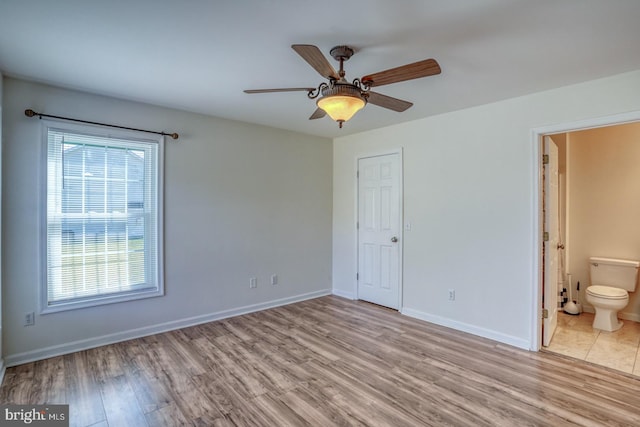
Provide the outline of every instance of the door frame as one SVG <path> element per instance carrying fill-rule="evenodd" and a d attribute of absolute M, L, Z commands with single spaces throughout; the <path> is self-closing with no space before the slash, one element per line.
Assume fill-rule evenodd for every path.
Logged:
<path fill-rule="evenodd" d="M 543 182 L 542 178 L 544 172 L 542 163 L 543 141 L 545 135 L 570 132 L 624 124 L 640 121 L 640 110 L 619 114 L 551 125 L 531 129 L 530 139 L 532 150 L 532 209 L 532 241 L 534 254 L 532 268 L 530 326 L 530 335 L 529 350 L 538 351 L 542 348 L 542 316 L 543 276 L 542 271 L 544 263 L 542 255 L 543 251 L 543 243 L 542 234 L 544 230 L 544 219 L 542 210 L 543 202 Z"/>
<path fill-rule="evenodd" d="M 404 235 L 404 178 L 403 165 L 404 161 L 403 154 L 403 147 L 393 149 L 360 153 L 354 159 L 354 178 L 355 202 L 354 211 L 355 215 L 353 225 L 355 229 L 355 268 L 356 274 L 359 274 L 359 232 L 357 224 L 359 217 L 359 203 L 358 168 L 360 159 L 397 154 L 399 158 L 399 197 L 400 201 L 399 212 L 399 227 L 398 234 L 400 241 L 398 247 L 398 311 L 402 313 L 403 303 L 403 275 L 404 265 L 403 261 Z M 354 277 L 355 299 L 359 301 L 359 289 L 357 277 Z"/>

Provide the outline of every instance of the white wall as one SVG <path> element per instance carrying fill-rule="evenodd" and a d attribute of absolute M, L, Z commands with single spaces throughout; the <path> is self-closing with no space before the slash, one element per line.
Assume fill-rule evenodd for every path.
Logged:
<path fill-rule="evenodd" d="M 5 77 L 4 84 L 4 190 L 3 221 L 4 349 L 7 365 L 166 329 L 329 293 L 331 286 L 332 140 L 56 88 Z M 34 326 L 22 327 L 24 313 L 38 310 L 38 293 L 42 278 L 39 251 L 44 232 L 39 215 L 44 208 L 41 185 L 42 157 L 41 126 L 38 119 L 25 117 L 24 112 L 28 107 L 40 112 L 141 128 L 179 132 L 179 141 L 167 140 L 165 156 L 165 297 L 37 316 Z M 279 274 L 279 285 L 273 286 L 267 283 L 271 274 Z M 250 276 L 258 277 L 258 288 L 249 289 Z"/>
<path fill-rule="evenodd" d="M 404 147 L 404 219 L 411 222 L 412 230 L 404 232 L 403 309 L 404 313 L 529 349 L 534 339 L 531 321 L 534 317 L 534 266 L 538 256 L 533 231 L 538 220 L 536 184 L 538 173 L 534 159 L 533 129 L 590 118 L 640 110 L 640 71 L 638 71 L 432 117 L 334 140 L 333 264 L 334 292 L 352 296 L 356 294 L 355 160 L 359 155 Z M 447 301 L 449 288 L 456 289 L 456 301 Z M 416 98 L 413 102 L 430 102 Z"/>
<path fill-rule="evenodd" d="M 640 260 L 640 247 L 638 243 L 640 236 L 640 166 L 640 122 L 569 133 L 570 143 L 571 189 L 569 202 L 570 206 L 570 238 L 568 248 L 571 254 L 569 267 L 575 283 L 581 282 L 581 299 L 588 310 L 593 311 L 592 307 L 586 302 L 584 291 L 589 284 L 588 258 L 592 256 Z M 620 317 L 640 321 L 640 291 L 630 293 L 630 304 L 620 312 Z"/>

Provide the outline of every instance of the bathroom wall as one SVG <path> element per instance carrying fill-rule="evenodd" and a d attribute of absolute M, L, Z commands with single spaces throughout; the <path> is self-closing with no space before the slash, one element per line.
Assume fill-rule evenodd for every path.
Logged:
<path fill-rule="evenodd" d="M 565 133 L 550 135 L 552 140 L 558 147 L 558 170 L 560 174 L 566 173 L 566 156 L 567 134 Z"/>
<path fill-rule="evenodd" d="M 558 202 L 559 212 L 560 240 L 566 246 L 568 236 L 567 231 L 567 207 L 568 181 L 567 148 L 567 134 L 564 133 L 559 135 L 554 136 L 553 140 L 557 144 L 558 148 L 559 196 L 559 204 Z M 567 262 L 569 254 L 566 250 L 563 253 L 564 258 L 563 267 L 565 276 L 567 272 Z"/>
<path fill-rule="evenodd" d="M 560 239 L 561 242 L 566 242 L 566 232 L 567 228 L 566 219 L 566 210 L 567 174 L 567 133 L 562 133 L 560 134 L 549 135 L 558 148 L 558 162 L 559 184 L 559 209 Z"/>
<path fill-rule="evenodd" d="M 568 248 L 570 253 L 569 262 L 569 270 L 573 276 L 574 283 L 581 282 L 581 299 L 587 311 L 594 311 L 586 302 L 584 291 L 589 282 L 588 257 L 595 256 L 640 260 L 640 220 L 640 155 L 640 122 L 622 125 L 574 132 L 568 134 L 569 146 L 568 150 L 570 191 L 568 199 L 569 209 L 568 215 L 569 229 Z M 640 288 L 630 295 L 630 303 L 620 314 L 621 318 L 640 321 Z"/>

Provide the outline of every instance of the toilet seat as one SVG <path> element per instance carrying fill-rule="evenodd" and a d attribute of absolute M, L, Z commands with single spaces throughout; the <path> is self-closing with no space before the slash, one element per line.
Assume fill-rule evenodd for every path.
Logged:
<path fill-rule="evenodd" d="M 628 294 L 626 290 L 607 286 L 597 285 L 592 285 L 587 288 L 586 292 L 592 296 L 599 298 L 611 300 L 619 300 L 628 298 Z"/>

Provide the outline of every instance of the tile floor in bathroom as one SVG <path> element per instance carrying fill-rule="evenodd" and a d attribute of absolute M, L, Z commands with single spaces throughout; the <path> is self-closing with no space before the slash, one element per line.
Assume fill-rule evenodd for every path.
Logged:
<path fill-rule="evenodd" d="M 623 320 L 624 324 L 622 328 L 614 332 L 600 331 L 592 328 L 594 314 L 584 312 L 578 315 L 570 315 L 559 311 L 557 328 L 549 346 L 546 350 L 583 360 L 635 375 L 640 377 L 640 323 L 627 320 Z"/>

